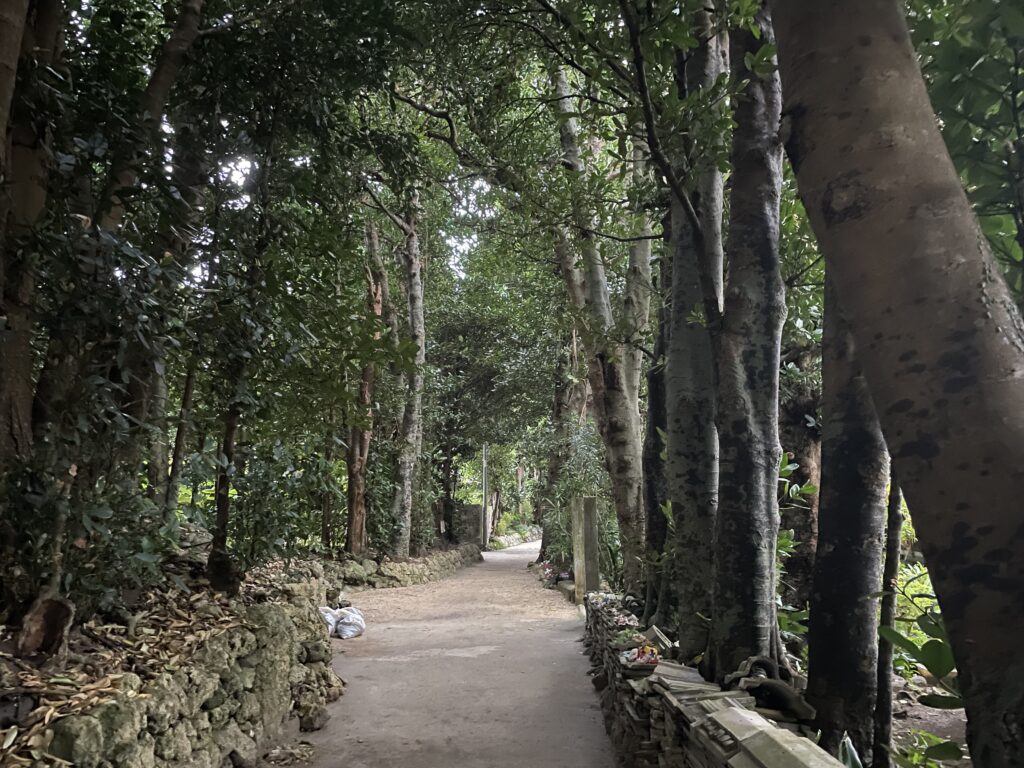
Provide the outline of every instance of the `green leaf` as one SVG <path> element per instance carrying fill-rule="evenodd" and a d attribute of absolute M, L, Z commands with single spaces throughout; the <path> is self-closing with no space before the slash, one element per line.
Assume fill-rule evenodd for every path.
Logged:
<path fill-rule="evenodd" d="M 917 617 L 916 621 L 920 629 L 932 638 L 936 638 L 942 640 L 946 640 L 946 634 L 940 620 L 930 613 L 924 613 Z"/>
<path fill-rule="evenodd" d="M 961 697 L 955 696 L 936 694 L 926 694 L 918 697 L 918 702 L 926 706 L 938 709 L 958 709 L 963 708 L 964 704 Z"/>
<path fill-rule="evenodd" d="M 950 645 L 943 640 L 933 639 L 923 645 L 914 655 L 916 659 L 922 663 L 935 678 L 942 679 L 955 669 L 955 662 Z"/>
<path fill-rule="evenodd" d="M 951 741 L 948 741 L 928 747 L 924 752 L 924 756 L 930 759 L 937 760 L 958 760 L 964 757 L 963 751 L 958 743 Z"/>
<path fill-rule="evenodd" d="M 140 552 L 133 555 L 134 558 L 146 563 L 156 563 L 160 561 L 160 556 L 153 553 Z"/>
<path fill-rule="evenodd" d="M 893 627 L 881 626 L 879 629 L 879 635 L 890 642 L 895 646 L 903 649 L 916 657 L 919 650 L 918 646 L 912 641 Z"/>
<path fill-rule="evenodd" d="M 89 514 L 91 518 L 99 520 L 105 520 L 109 519 L 113 516 L 113 512 L 112 508 L 106 505 L 102 505 L 90 510 Z"/>

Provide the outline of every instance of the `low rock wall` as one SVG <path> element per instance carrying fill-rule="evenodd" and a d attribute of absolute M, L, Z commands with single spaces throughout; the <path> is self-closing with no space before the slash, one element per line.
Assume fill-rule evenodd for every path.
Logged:
<path fill-rule="evenodd" d="M 756 701 L 743 691 L 723 691 L 719 686 L 705 682 L 696 669 L 665 660 L 654 664 L 624 663 L 614 639 L 623 627 L 616 624 L 616 617 L 625 615 L 615 602 L 600 606 L 587 596 L 587 639 L 594 668 L 594 685 L 598 688 L 606 727 L 622 764 L 628 768 L 836 768 L 843 766 L 808 739 L 765 718 L 754 709 Z"/>
<path fill-rule="evenodd" d="M 148 681 L 129 673 L 118 676 L 97 706 L 53 721 L 41 752 L 81 768 L 256 768 L 263 753 L 282 740 L 288 719 L 296 717 L 301 730 L 318 730 L 328 719 L 326 704 L 342 695 L 343 683 L 331 669 L 332 645 L 318 607 L 335 605 L 341 592 L 378 587 L 406 586 L 441 579 L 482 558 L 478 546 L 470 544 L 407 561 L 301 561 L 273 563 L 250 574 L 240 599 L 213 608 L 229 621 L 199 640 L 186 661 L 159 670 Z"/>
<path fill-rule="evenodd" d="M 434 552 L 424 557 L 400 561 L 387 559 L 379 563 L 374 559 L 350 560 L 340 563 L 327 563 L 326 567 L 329 578 L 333 578 L 339 587 L 353 591 L 365 588 L 402 587 L 439 580 L 452 575 L 462 567 L 482 560 L 479 546 L 470 543 L 459 545 L 451 549 Z"/>
<path fill-rule="evenodd" d="M 238 622 L 205 638 L 178 668 L 168 667 L 146 681 L 131 673 L 120 676 L 106 702 L 83 712 L 53 721 L 47 753 L 82 768 L 254 768 L 265 750 L 280 740 L 289 717 L 297 717 L 302 730 L 317 730 L 327 719 L 326 704 L 342 695 L 343 683 L 330 668 L 332 649 L 318 610 L 320 596 L 328 589 L 321 568 L 311 580 L 284 585 L 270 602 L 231 603 L 226 609 Z"/>
<path fill-rule="evenodd" d="M 514 532 L 498 536 L 492 537 L 487 548 L 493 550 L 498 550 L 534 541 L 540 540 L 542 536 L 542 529 L 538 526 L 529 526 L 525 533 Z"/>

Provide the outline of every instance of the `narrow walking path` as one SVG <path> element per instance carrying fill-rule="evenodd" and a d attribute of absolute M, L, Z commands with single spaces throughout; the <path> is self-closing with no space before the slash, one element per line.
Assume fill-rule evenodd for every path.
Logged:
<path fill-rule="evenodd" d="M 314 768 L 452 768 L 495 768 L 548 765 L 563 768 L 613 768 L 615 762 L 592 688 L 585 674 L 589 666 L 579 641 L 583 626 L 574 609 L 559 593 L 543 589 L 525 565 L 537 556 L 537 543 L 485 554 L 485 561 L 443 581 L 406 588 L 369 591 L 355 595 L 355 605 L 365 612 L 368 627 L 364 637 L 335 643 L 346 652 L 335 657 L 335 669 L 350 683 L 347 693 L 331 708 L 332 720 L 310 739 L 318 748 Z"/>

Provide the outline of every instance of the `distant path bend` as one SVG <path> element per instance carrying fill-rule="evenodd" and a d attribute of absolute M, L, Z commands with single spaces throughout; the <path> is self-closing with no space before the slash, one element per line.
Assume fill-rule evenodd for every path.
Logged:
<path fill-rule="evenodd" d="M 543 589 L 526 565 L 538 555 L 538 542 L 485 554 L 485 563 L 464 569 L 444 581 L 404 588 L 373 590 L 353 595 L 354 604 L 364 612 L 368 626 L 364 637 L 334 643 L 346 653 L 336 655 L 334 667 L 350 683 L 346 693 L 331 709 L 332 717 L 323 730 L 311 735 L 318 753 L 313 768 L 506 768 L 547 765 L 562 768 L 615 768 L 615 758 L 603 727 L 597 699 L 585 674 L 589 665 L 581 644 L 582 622 L 560 593 Z"/>

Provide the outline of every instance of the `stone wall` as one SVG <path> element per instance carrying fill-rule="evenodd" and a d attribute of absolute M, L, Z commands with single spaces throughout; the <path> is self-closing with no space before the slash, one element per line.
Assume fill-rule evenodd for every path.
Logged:
<path fill-rule="evenodd" d="M 542 530 L 540 526 L 533 525 L 527 527 L 525 534 L 516 532 L 509 533 L 499 536 L 492 537 L 489 542 L 488 549 L 497 550 L 519 545 L 524 543 L 541 540 L 542 534 Z"/>
<path fill-rule="evenodd" d="M 263 752 L 281 739 L 288 718 L 297 717 L 302 730 L 317 730 L 327 719 L 326 704 L 342 695 L 343 683 L 330 668 L 331 646 L 318 610 L 321 597 L 329 588 L 321 567 L 305 564 L 302 582 L 280 584 L 272 597 L 251 592 L 226 608 L 238 621 L 205 639 L 181 667 L 165 669 L 148 682 L 133 674 L 121 675 L 107 703 L 52 722 L 48 753 L 81 768 L 254 768 Z"/>
<path fill-rule="evenodd" d="M 717 685 L 706 683 L 696 669 L 664 660 L 654 664 L 628 663 L 621 658 L 622 644 L 615 641 L 623 627 L 615 620 L 626 615 L 615 600 L 600 606 L 591 594 L 587 599 L 587 641 L 594 666 L 594 683 L 599 692 L 606 727 L 623 766 L 630 768 L 839 768 L 843 765 L 798 733 L 806 730 L 796 723 L 775 723 L 756 711 L 756 700 L 743 690 L 724 691 Z"/>
<path fill-rule="evenodd" d="M 328 578 L 333 578 L 339 588 L 354 591 L 364 588 L 402 587 L 439 580 L 452 575 L 460 568 L 482 560 L 479 546 L 474 543 L 460 544 L 452 549 L 434 552 L 424 557 L 399 561 L 387 559 L 379 563 L 374 559 L 350 560 L 340 563 L 326 563 Z"/>

